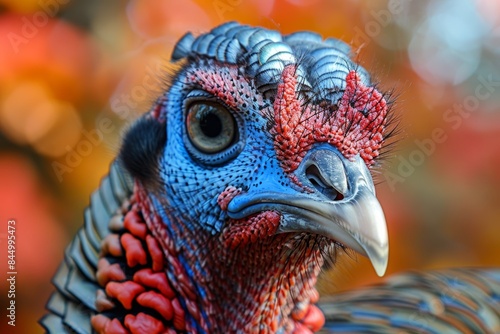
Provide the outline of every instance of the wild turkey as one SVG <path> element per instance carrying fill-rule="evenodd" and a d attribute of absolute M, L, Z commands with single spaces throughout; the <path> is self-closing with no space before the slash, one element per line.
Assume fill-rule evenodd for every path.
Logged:
<path fill-rule="evenodd" d="M 335 255 L 347 247 L 369 257 L 379 276 L 384 274 L 388 259 L 388 238 L 384 214 L 377 200 L 370 172 L 391 133 L 390 100 L 373 85 L 368 72 L 350 59 L 348 44 L 305 31 L 282 36 L 279 32 L 229 22 L 195 38 L 190 32 L 177 43 L 170 60 L 180 69 L 169 79 L 168 88 L 151 109 L 129 129 L 119 155 L 85 212 L 85 223 L 67 250 L 65 259 L 53 280 L 56 290 L 47 304 L 48 313 L 40 322 L 49 333 L 310 333 L 318 331 L 377 333 L 425 332 L 432 333 L 500 333 L 500 270 L 456 270 L 395 276 L 385 285 L 320 300 L 314 285 L 324 263 L 335 265 Z"/>

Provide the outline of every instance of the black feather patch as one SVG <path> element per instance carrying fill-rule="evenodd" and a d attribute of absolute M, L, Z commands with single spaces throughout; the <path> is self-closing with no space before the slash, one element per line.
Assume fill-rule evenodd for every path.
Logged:
<path fill-rule="evenodd" d="M 133 177 L 145 185 L 154 185 L 159 181 L 158 166 L 159 160 L 159 156 L 165 146 L 167 137 L 165 123 L 147 115 L 138 120 L 128 131 L 125 135 L 119 156 L 120 160 Z"/>

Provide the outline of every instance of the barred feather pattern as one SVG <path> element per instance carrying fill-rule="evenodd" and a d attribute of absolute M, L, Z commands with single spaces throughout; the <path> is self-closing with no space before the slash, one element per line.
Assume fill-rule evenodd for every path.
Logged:
<path fill-rule="evenodd" d="M 491 334 L 500 333 L 500 269 L 449 269 L 440 271 L 422 272 L 412 272 L 391 277 L 382 285 L 344 293 L 320 300 L 319 306 L 325 314 L 326 323 L 321 333 L 425 333 L 434 334 L 487 333 Z"/>
<path fill-rule="evenodd" d="M 64 259 L 53 279 L 53 284 L 56 288 L 46 306 L 48 313 L 39 321 L 48 333 L 64 334 L 68 333 L 88 334 L 93 333 L 91 326 L 90 319 L 96 312 L 96 298 L 99 287 L 96 276 L 97 266 L 102 241 L 110 234 L 109 225 L 110 220 L 116 213 L 126 210 L 128 203 L 128 199 L 132 193 L 133 183 L 128 175 L 119 164 L 115 162 L 111 166 L 108 176 L 102 180 L 100 188 L 93 193 L 90 206 L 85 210 L 84 224 L 66 250 Z"/>

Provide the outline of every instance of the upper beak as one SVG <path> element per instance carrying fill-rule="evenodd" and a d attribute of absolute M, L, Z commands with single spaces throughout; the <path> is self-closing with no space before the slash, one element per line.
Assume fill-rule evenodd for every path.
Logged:
<path fill-rule="evenodd" d="M 334 148 L 328 145 L 322 145 L 310 150 L 294 173 L 301 184 L 308 189 L 310 193 L 300 193 L 284 189 L 280 186 L 269 187 L 264 191 L 244 193 L 234 198 L 228 206 L 228 213 L 231 218 L 239 219 L 254 213 L 267 210 L 275 210 L 280 212 L 282 217 L 279 228 L 279 232 L 308 232 L 323 235 L 347 246 L 369 258 L 377 274 L 382 277 L 386 271 L 388 260 L 388 236 L 386 223 L 383 211 L 375 195 L 375 191 L 372 179 L 368 169 L 359 155 L 352 161 L 347 160 Z"/>

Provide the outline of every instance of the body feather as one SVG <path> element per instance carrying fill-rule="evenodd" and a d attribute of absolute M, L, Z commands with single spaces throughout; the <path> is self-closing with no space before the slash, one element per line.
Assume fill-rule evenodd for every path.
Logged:
<path fill-rule="evenodd" d="M 471 269 L 453 269 L 425 272 L 414 272 L 396 275 L 388 279 L 385 284 L 331 296 L 320 301 L 319 306 L 325 314 L 326 322 L 323 333 L 430 333 L 434 334 L 447 333 L 500 333 L 500 269 Z"/>
<path fill-rule="evenodd" d="M 56 288 L 46 306 L 49 312 L 39 321 L 48 333 L 68 333 L 89 334 L 93 332 L 90 322 L 90 317 L 96 313 L 96 297 L 99 286 L 96 277 L 97 266 L 102 242 L 111 232 L 109 226 L 111 218 L 126 205 L 132 192 L 132 185 L 130 177 L 117 162 L 111 165 L 109 175 L 103 179 L 100 186 L 91 197 L 91 204 L 84 212 L 84 224 L 66 250 L 64 259 L 56 273 L 53 279 L 53 283 Z"/>

